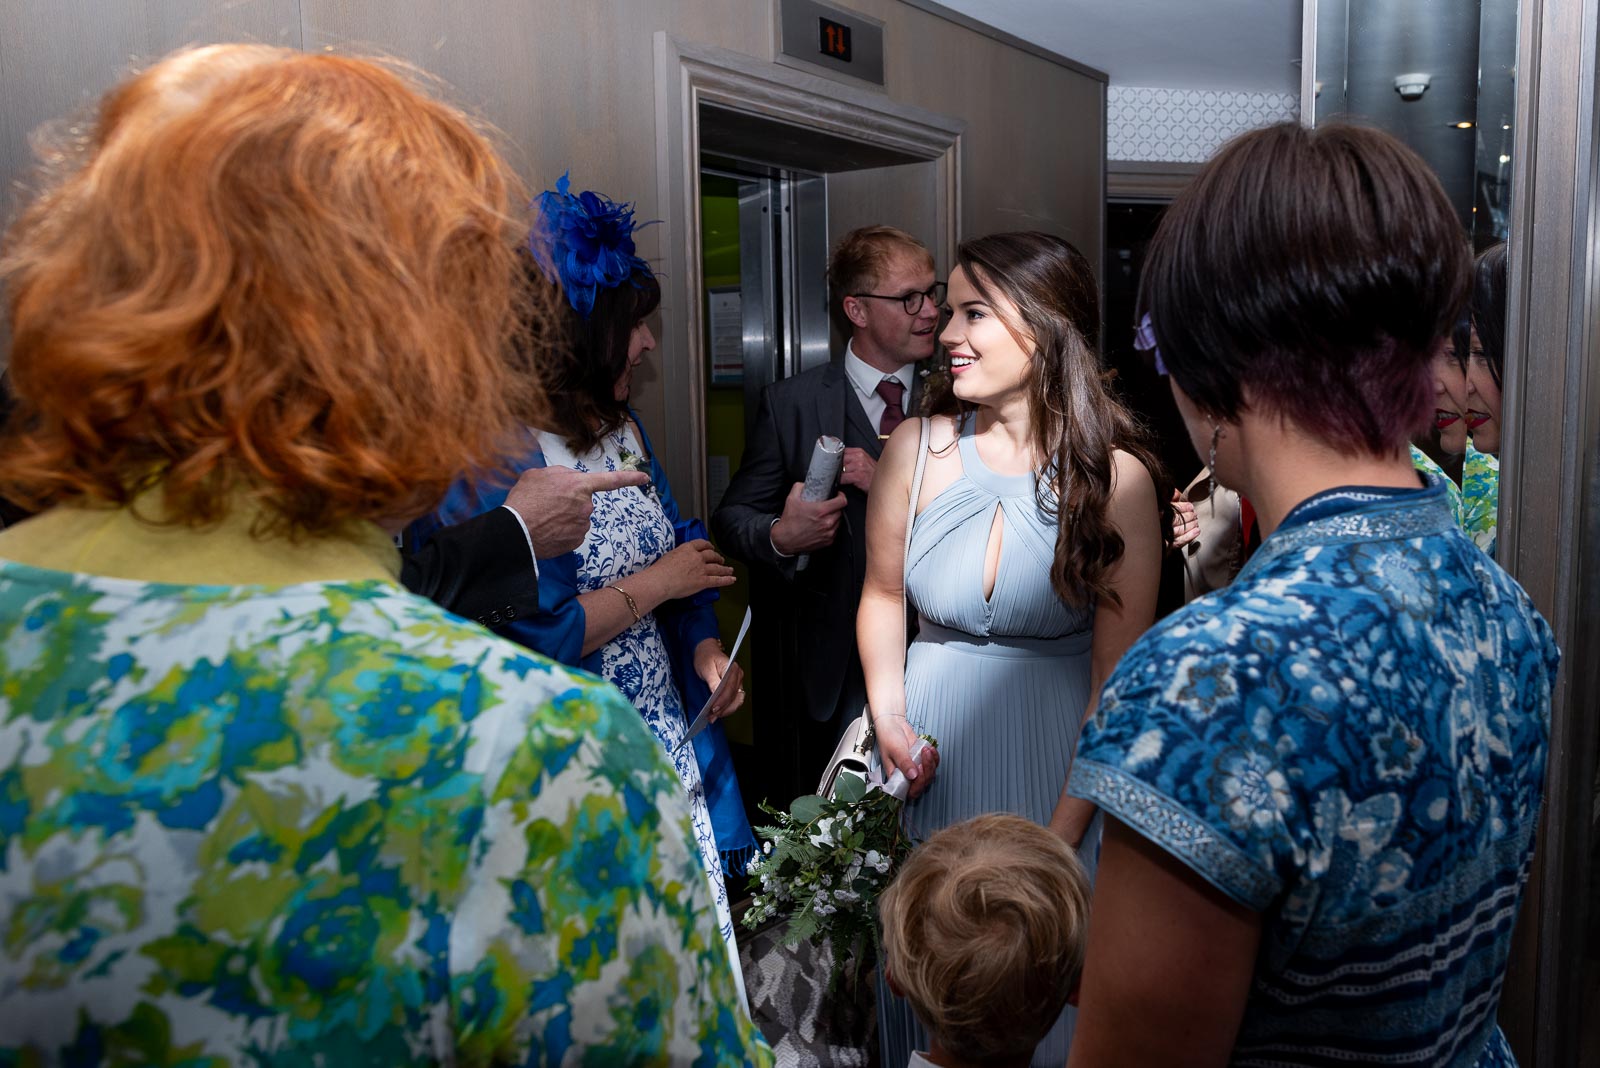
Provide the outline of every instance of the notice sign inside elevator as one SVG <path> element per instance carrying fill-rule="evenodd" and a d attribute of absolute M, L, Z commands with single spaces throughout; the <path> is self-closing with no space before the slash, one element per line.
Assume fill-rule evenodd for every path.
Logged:
<path fill-rule="evenodd" d="M 777 61 L 786 65 L 880 85 L 884 84 L 884 26 L 882 22 L 827 0 L 778 0 L 780 34 Z"/>
<path fill-rule="evenodd" d="M 840 61 L 848 63 L 852 60 L 851 39 L 851 31 L 850 26 L 819 16 L 819 46 L 823 54 Z"/>

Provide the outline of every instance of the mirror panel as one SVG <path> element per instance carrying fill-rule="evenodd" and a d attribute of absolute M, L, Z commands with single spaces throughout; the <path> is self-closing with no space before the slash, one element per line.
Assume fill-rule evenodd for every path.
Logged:
<path fill-rule="evenodd" d="M 1501 1021 L 1525 1065 L 1600 1064 L 1600 1014 L 1579 1007 L 1600 1005 L 1600 801 L 1600 734 L 1593 725 L 1592 672 L 1574 656 L 1592 636 L 1593 588 L 1579 601 L 1572 591 L 1591 582 L 1586 543 L 1593 526 L 1566 517 L 1586 501 L 1592 475 L 1569 483 L 1566 473 L 1593 442 L 1586 389 L 1572 395 L 1576 368 L 1593 359 L 1594 319 L 1581 308 L 1592 300 L 1595 108 L 1594 3 L 1520 5 L 1514 0 L 1305 0 L 1306 60 L 1302 113 L 1312 125 L 1341 116 L 1382 127 L 1413 146 L 1434 168 L 1461 215 L 1477 254 L 1504 243 L 1518 260 L 1509 281 L 1505 380 L 1520 444 L 1504 470 L 1508 544 L 1500 545 L 1500 562 L 1514 568 L 1558 629 L 1565 652 L 1565 691 L 1554 710 L 1545 827 L 1501 1006 Z M 1548 120 L 1523 131 L 1524 159 L 1515 150 L 1518 115 Z M 1520 164 L 1522 172 L 1514 235 L 1512 170 Z"/>
<path fill-rule="evenodd" d="M 1508 239 L 1511 207 L 1510 182 L 1514 137 L 1519 10 L 1516 0 L 1481 0 L 1478 95 L 1476 115 L 1477 125 L 1476 185 L 1473 236 L 1476 250 Z"/>
<path fill-rule="evenodd" d="M 1517 15 L 1517 0 L 1318 0 L 1307 14 L 1316 24 L 1312 101 L 1308 110 L 1314 123 L 1342 117 L 1380 127 L 1406 142 L 1433 167 L 1479 251 L 1506 238 L 1509 203 Z"/>

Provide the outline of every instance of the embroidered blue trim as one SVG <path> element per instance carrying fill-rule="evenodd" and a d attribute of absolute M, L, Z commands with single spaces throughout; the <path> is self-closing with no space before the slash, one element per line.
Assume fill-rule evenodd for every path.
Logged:
<path fill-rule="evenodd" d="M 1415 495 L 1408 493 L 1401 497 L 1376 497 L 1348 511 L 1291 525 L 1293 514 L 1256 551 L 1235 579 L 1235 584 L 1241 584 L 1276 558 L 1314 546 L 1385 540 L 1405 541 L 1459 530 L 1450 511 L 1441 485 L 1435 484 L 1427 491 Z"/>
<path fill-rule="evenodd" d="M 1280 878 L 1262 867 L 1186 809 L 1145 782 L 1099 762 L 1080 759 L 1074 762 L 1068 793 L 1093 802 L 1182 861 L 1224 893 L 1251 909 L 1264 910 L 1284 887 Z M 1118 714 L 1128 714 L 1126 706 Z"/>

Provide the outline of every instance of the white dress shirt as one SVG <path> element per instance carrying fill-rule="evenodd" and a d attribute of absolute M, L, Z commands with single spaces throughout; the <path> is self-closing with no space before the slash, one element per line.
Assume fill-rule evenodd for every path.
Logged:
<path fill-rule="evenodd" d="M 909 410 L 915 373 L 915 364 L 902 364 L 895 373 L 886 374 L 871 366 L 854 354 L 852 345 L 848 343 L 844 362 L 847 375 L 872 427 L 878 427 L 886 407 L 886 401 L 876 392 L 879 383 L 886 378 L 892 378 L 900 382 L 904 389 L 901 400 L 902 415 Z"/>

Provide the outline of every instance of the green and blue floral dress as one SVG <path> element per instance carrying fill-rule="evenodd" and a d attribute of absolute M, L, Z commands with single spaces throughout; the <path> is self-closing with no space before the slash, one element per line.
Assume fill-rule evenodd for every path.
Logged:
<path fill-rule="evenodd" d="M 1461 491 L 1463 510 L 1461 520 L 1462 528 L 1475 543 L 1492 557 L 1496 555 L 1497 543 L 1498 483 L 1498 460 L 1494 455 L 1477 451 L 1469 442 L 1464 460 Z"/>
<path fill-rule="evenodd" d="M 137 581 L 0 562 L 0 1065 L 759 1064 L 771 1059 L 739 1002 L 678 776 L 633 708 L 610 686 L 501 640 L 380 578 L 243 586 Z"/>
<path fill-rule="evenodd" d="M 1463 503 L 1461 490 L 1455 483 L 1435 461 L 1415 445 L 1410 445 L 1410 458 L 1414 467 L 1420 472 L 1433 476 L 1443 485 L 1448 507 L 1459 526 L 1463 520 Z"/>

